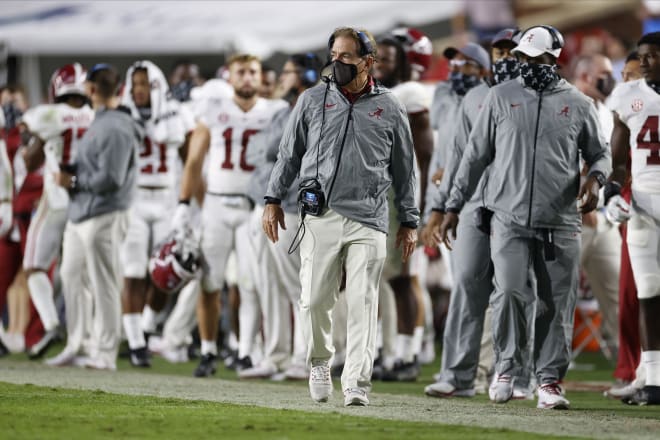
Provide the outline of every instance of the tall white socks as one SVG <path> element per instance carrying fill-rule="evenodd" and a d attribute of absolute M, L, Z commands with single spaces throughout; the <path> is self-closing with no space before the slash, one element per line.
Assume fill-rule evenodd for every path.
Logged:
<path fill-rule="evenodd" d="M 642 351 L 641 356 L 641 361 L 640 363 L 644 365 L 646 374 L 646 385 L 656 386 L 660 386 L 660 351 L 655 350 L 653 351 Z"/>
<path fill-rule="evenodd" d="M 138 349 L 146 346 L 146 342 L 141 324 L 142 315 L 139 313 L 130 313 L 122 315 L 123 324 L 130 349 Z"/>

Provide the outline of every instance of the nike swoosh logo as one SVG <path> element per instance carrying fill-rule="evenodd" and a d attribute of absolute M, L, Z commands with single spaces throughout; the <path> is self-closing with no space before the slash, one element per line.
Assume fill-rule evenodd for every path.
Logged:
<path fill-rule="evenodd" d="M 518 107 L 522 104 L 520 103 L 516 104 L 509 104 L 511 105 L 511 109 L 512 108 Z"/>
<path fill-rule="evenodd" d="M 325 108 L 332 108 L 336 106 L 336 103 L 332 104 L 327 104 L 326 103 Z"/>

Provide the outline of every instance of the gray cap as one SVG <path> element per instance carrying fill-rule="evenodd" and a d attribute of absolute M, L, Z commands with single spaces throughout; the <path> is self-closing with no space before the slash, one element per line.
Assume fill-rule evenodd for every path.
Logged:
<path fill-rule="evenodd" d="M 490 70 L 491 63 L 490 62 L 490 57 L 487 51 L 483 47 L 476 43 L 471 42 L 458 49 L 451 47 L 444 50 L 443 54 L 446 58 L 451 59 L 458 53 L 462 54 L 466 57 L 475 61 L 485 69 Z"/>

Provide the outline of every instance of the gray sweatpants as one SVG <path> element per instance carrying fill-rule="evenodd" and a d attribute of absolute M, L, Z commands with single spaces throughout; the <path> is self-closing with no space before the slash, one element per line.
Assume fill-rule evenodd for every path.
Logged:
<path fill-rule="evenodd" d="M 485 313 L 490 301 L 495 309 L 502 295 L 490 295 L 493 291 L 493 266 L 490 259 L 490 237 L 478 229 L 475 216 L 478 204 L 471 203 L 464 208 L 460 216 L 456 240 L 453 245 L 452 258 L 452 268 L 455 285 L 452 290 L 443 338 L 442 363 L 440 381 L 449 382 L 459 389 L 472 388 L 475 379 L 479 362 L 482 334 L 492 341 L 491 328 L 484 329 Z M 523 386 L 528 383 L 531 370 L 531 359 L 530 350 L 523 350 L 524 365 L 522 379 L 515 381 Z M 533 302 L 528 309 L 528 321 L 533 322 L 534 310 Z"/>
<path fill-rule="evenodd" d="M 523 358 L 521 347 L 528 346 L 526 326 L 527 320 L 525 313 L 526 308 L 537 299 L 537 314 L 535 326 L 534 358 L 538 383 L 543 384 L 557 381 L 563 378 L 570 362 L 572 333 L 577 291 L 580 239 L 579 232 L 553 230 L 555 260 L 549 261 L 545 258 L 542 231 L 522 227 L 502 220 L 496 213 L 492 221 L 491 256 L 494 266 L 494 279 L 496 294 L 502 295 L 493 317 L 494 325 L 493 329 L 495 349 L 500 356 L 495 370 L 499 374 L 520 375 Z M 537 292 L 536 298 L 532 291 L 526 287 L 529 267 L 535 272 Z"/>

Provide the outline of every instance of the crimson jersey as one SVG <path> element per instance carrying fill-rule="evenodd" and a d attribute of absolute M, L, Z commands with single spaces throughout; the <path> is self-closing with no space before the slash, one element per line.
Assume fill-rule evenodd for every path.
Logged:
<path fill-rule="evenodd" d="M 29 131 L 44 141 L 45 164 L 44 181 L 44 187 L 50 206 L 55 209 L 64 208 L 68 202 L 68 195 L 66 190 L 56 185 L 52 174 L 60 170 L 60 164 L 71 164 L 75 158 L 78 146 L 82 137 L 94 118 L 94 112 L 88 105 L 78 109 L 65 104 L 47 104 L 30 109 L 23 115 L 22 123 L 26 125 Z"/>
<path fill-rule="evenodd" d="M 185 141 L 185 136 L 193 130 L 195 122 L 191 111 L 177 101 L 169 100 L 167 104 L 167 110 L 155 122 L 153 118 L 145 121 L 145 137 L 138 156 L 138 172 L 137 182 L 138 186 L 159 187 L 167 187 L 171 188 L 175 186 L 180 168 L 177 164 L 178 160 L 178 150 Z"/>
<path fill-rule="evenodd" d="M 210 193 L 223 194 L 246 194 L 254 166 L 246 161 L 246 148 L 251 137 L 269 125 L 276 112 L 289 105 L 284 101 L 259 98 L 254 106 L 246 112 L 239 108 L 232 98 L 226 97 L 210 97 L 202 102 L 197 108 L 199 121 L 206 125 L 211 133 L 211 143 L 207 160 L 208 164 L 207 189 Z"/>
<path fill-rule="evenodd" d="M 660 136 L 659 132 L 660 112 L 660 96 L 642 79 L 619 85 L 613 92 L 611 97 L 610 106 L 620 119 L 630 130 L 631 165 L 632 187 L 636 190 L 653 193 L 660 194 Z"/>

